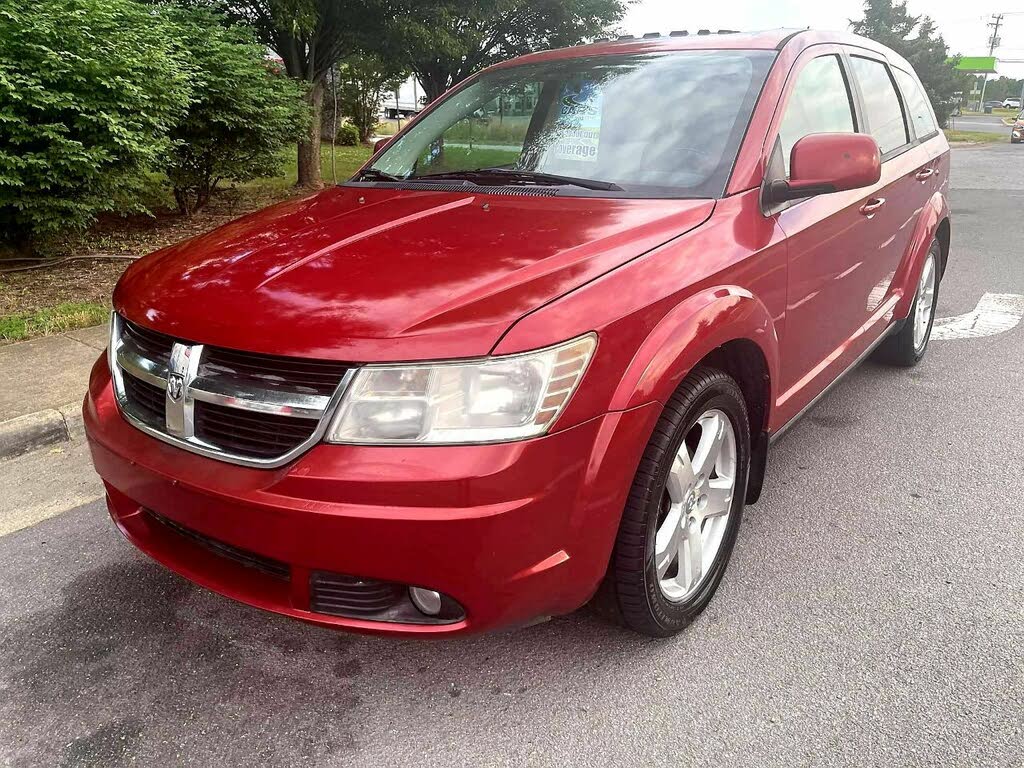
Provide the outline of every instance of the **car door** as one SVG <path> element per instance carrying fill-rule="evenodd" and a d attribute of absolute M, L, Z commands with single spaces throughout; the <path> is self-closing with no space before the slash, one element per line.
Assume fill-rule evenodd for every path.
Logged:
<path fill-rule="evenodd" d="M 889 284 L 884 279 L 894 269 L 891 256 L 897 249 L 894 218 L 900 207 L 885 198 L 899 193 L 894 187 L 896 167 L 890 166 L 878 186 L 816 196 L 770 211 L 787 237 L 788 256 L 788 290 L 785 328 L 780 340 L 781 388 L 777 404 L 784 419 L 793 416 L 847 366 L 882 331 L 881 300 Z M 796 61 L 768 139 L 773 149 L 766 173 L 768 179 L 788 176 L 788 157 L 794 143 L 811 133 L 866 131 L 859 109 L 859 95 L 852 81 L 847 56 L 838 46 L 815 46 Z"/>
<path fill-rule="evenodd" d="M 872 275 L 875 281 L 867 311 L 872 312 L 891 296 L 893 278 L 908 251 L 918 220 L 934 189 L 935 157 L 924 142 L 916 140 L 903 98 L 894 76 L 895 70 L 880 56 L 862 49 L 851 49 L 849 59 L 855 83 L 859 90 L 865 127 L 876 139 L 882 153 L 882 170 L 880 183 L 872 198 L 881 204 L 873 218 L 876 250 L 870 254 Z"/>

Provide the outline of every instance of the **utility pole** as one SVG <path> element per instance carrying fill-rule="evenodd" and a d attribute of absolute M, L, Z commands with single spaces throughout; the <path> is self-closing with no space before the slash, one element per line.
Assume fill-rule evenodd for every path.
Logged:
<path fill-rule="evenodd" d="M 994 21 L 986 25 L 993 28 L 993 32 L 989 39 L 989 56 L 993 57 L 995 48 L 1000 44 L 998 34 L 1000 26 L 1005 15 L 1000 13 L 991 15 Z M 984 74 L 979 106 L 979 111 L 984 113 L 984 99 L 987 82 L 987 73 Z"/>

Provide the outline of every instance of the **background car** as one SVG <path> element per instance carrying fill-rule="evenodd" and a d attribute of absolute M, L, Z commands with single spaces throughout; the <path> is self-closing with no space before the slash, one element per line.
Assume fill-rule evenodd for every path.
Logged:
<path fill-rule="evenodd" d="M 1011 130 L 1011 143 L 1016 144 L 1024 141 L 1024 112 L 1021 112 L 1016 118 Z"/>
<path fill-rule="evenodd" d="M 1006 98 L 1002 103 L 1002 107 L 1005 109 L 1021 109 L 1021 100 L 1018 98 Z"/>

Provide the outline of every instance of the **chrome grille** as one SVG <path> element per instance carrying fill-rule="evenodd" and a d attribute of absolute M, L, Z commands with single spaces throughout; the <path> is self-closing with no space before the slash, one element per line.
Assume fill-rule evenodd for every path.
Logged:
<path fill-rule="evenodd" d="M 122 326 L 123 340 L 127 343 L 131 344 L 140 355 L 151 360 L 165 360 L 169 359 L 174 342 L 172 337 L 126 322 Z"/>
<path fill-rule="evenodd" d="M 300 392 L 330 396 L 349 367 L 344 364 L 326 361 L 305 360 L 240 352 L 221 348 L 208 348 L 199 367 L 199 377 L 225 375 L 249 382 L 253 385 L 274 388 L 284 387 Z"/>
<path fill-rule="evenodd" d="M 281 466 L 319 440 L 355 369 L 343 363 L 266 355 L 184 342 L 130 322 L 114 314 L 110 350 L 115 392 L 123 414 L 136 427 L 162 440 L 200 454 L 240 464 L 263 467 Z"/>

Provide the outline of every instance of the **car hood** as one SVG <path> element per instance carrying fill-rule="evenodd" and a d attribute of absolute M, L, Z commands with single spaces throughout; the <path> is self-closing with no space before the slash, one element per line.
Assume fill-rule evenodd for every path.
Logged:
<path fill-rule="evenodd" d="M 398 190 L 367 187 L 335 187 L 313 196 L 280 204 L 143 258 L 128 269 L 115 290 L 114 307 L 130 320 L 185 340 L 257 352 L 363 362 L 485 355 L 518 318 L 609 270 L 701 224 L 712 214 L 713 200 L 645 200 Z"/>

